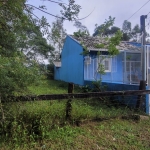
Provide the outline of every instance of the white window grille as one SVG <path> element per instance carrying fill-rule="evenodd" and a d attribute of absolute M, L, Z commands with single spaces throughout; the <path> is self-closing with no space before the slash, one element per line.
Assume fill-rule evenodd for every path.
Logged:
<path fill-rule="evenodd" d="M 111 68 L 112 72 L 117 72 L 117 56 L 113 56 L 115 57 L 112 57 L 112 70 Z"/>
<path fill-rule="evenodd" d="M 107 72 L 111 72 L 111 59 L 109 58 L 105 58 L 103 62 L 104 68 L 106 73 Z"/>
<path fill-rule="evenodd" d="M 91 57 L 89 56 L 85 56 L 85 58 L 84 63 L 88 65 L 89 64 L 91 64 Z"/>
<path fill-rule="evenodd" d="M 111 72 L 111 64 L 112 58 L 111 57 L 102 55 L 103 56 L 99 56 L 98 65 L 101 64 L 103 65 L 105 72 Z"/>
<path fill-rule="evenodd" d="M 139 83 L 140 79 L 141 71 L 141 61 L 126 61 L 124 62 L 123 60 L 123 65 L 124 75 L 124 82 L 131 83 Z M 127 64 L 125 65 L 124 64 L 125 62 Z M 124 66 L 126 66 L 126 68 L 124 68 Z"/>

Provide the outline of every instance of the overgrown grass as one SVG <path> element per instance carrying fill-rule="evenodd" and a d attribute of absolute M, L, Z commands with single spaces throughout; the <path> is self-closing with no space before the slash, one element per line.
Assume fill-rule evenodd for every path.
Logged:
<path fill-rule="evenodd" d="M 35 85 L 31 87 L 29 87 L 29 91 L 31 92 L 31 94 L 41 95 L 39 94 L 60 94 L 67 93 L 68 88 L 67 86 L 68 84 L 64 82 L 52 80 L 42 80 L 39 85 Z"/>
<path fill-rule="evenodd" d="M 150 137 L 150 131 L 149 129 L 150 121 L 139 122 L 131 120 L 124 120 L 120 119 L 120 116 L 125 115 L 134 114 L 129 108 L 123 107 L 116 107 L 113 105 L 106 105 L 102 100 L 98 99 L 73 99 L 72 102 L 72 111 L 71 113 L 72 125 L 66 121 L 65 115 L 66 111 L 66 100 L 44 101 L 27 102 L 9 103 L 5 104 L 4 107 L 6 118 L 5 123 L 1 122 L 0 127 L 0 149 L 4 150 L 14 149 L 18 150 L 23 149 L 23 150 L 30 149 L 51 149 L 49 150 L 58 149 L 63 150 L 94 149 L 92 150 L 99 149 L 139 149 L 148 150 Z M 46 94 L 67 93 L 67 84 L 62 82 L 54 81 L 44 81 L 40 86 L 29 87 L 31 93 L 36 94 Z"/>

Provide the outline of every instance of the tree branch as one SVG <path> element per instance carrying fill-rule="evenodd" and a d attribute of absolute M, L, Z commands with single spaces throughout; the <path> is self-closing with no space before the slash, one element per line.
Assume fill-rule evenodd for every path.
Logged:
<path fill-rule="evenodd" d="M 60 17 L 56 15 L 54 15 L 50 13 L 39 8 L 33 5 L 29 4 L 24 4 L 27 5 L 39 10 L 40 11 L 52 16 L 56 18 L 57 18 L 70 21 L 69 19 L 62 17 Z M 85 19 L 91 15 L 95 9 L 95 7 L 92 12 L 88 15 L 85 17 L 78 19 L 71 20 L 73 21 L 77 20 L 81 20 Z"/>
<path fill-rule="evenodd" d="M 79 19 L 75 19 L 78 20 L 82 20 L 87 18 L 88 17 L 94 12 L 95 8 L 95 6 L 91 13 L 84 17 Z"/>
<path fill-rule="evenodd" d="M 28 9 L 26 5 L 24 4 L 25 7 L 27 12 L 30 13 L 38 19 L 41 19 L 29 10 Z"/>
<path fill-rule="evenodd" d="M 64 4 L 68 6 L 68 4 L 60 2 L 58 2 L 51 0 L 41 0 L 44 1 L 48 1 L 59 4 Z"/>
<path fill-rule="evenodd" d="M 62 17 L 57 16 L 50 13 L 39 8 L 33 5 L 29 4 L 24 4 L 30 6 L 43 12 L 54 17 L 62 19 Z M 64 19 L 67 20 L 69 19 Z"/>

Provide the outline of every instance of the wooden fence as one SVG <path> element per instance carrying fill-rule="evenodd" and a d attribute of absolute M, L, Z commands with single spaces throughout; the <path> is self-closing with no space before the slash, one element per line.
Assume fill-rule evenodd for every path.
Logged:
<path fill-rule="evenodd" d="M 105 97 L 122 96 L 130 96 L 137 95 L 137 100 L 136 109 L 140 109 L 140 107 L 144 99 L 143 98 L 145 94 L 150 94 L 150 90 L 141 90 L 123 91 L 113 91 L 101 92 L 83 93 L 72 93 L 73 88 L 68 88 L 68 94 L 59 94 L 41 95 L 30 95 L 26 96 L 8 97 L 4 99 L 3 99 L 0 101 L 4 103 L 9 102 L 19 102 L 32 101 L 36 101 L 41 100 L 39 101 L 46 100 L 63 100 L 68 99 L 67 103 L 66 104 L 66 120 L 71 120 L 71 115 L 72 107 L 71 103 L 73 99 L 76 99 L 81 98 L 79 99 L 86 98 L 96 98 Z"/>
<path fill-rule="evenodd" d="M 56 100 L 71 99 L 69 98 L 74 99 L 76 99 L 81 98 L 79 99 L 86 98 L 96 98 L 103 97 L 120 96 L 126 96 L 141 95 L 150 94 L 150 90 L 131 90 L 129 91 L 115 91 L 99 92 L 83 93 L 76 93 L 60 94 L 56 94 L 40 95 L 35 95 L 21 96 L 13 97 L 15 96 L 9 97 L 7 97 L 4 101 L 2 98 L 2 102 L 13 102 L 28 101 L 45 100 Z"/>

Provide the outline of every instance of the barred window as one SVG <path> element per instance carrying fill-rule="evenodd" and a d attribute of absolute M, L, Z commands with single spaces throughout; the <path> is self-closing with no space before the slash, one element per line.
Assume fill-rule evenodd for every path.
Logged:
<path fill-rule="evenodd" d="M 111 72 L 111 64 L 112 58 L 108 56 L 102 55 L 103 56 L 99 56 L 98 66 L 100 64 L 102 64 L 103 65 L 105 72 Z"/>

